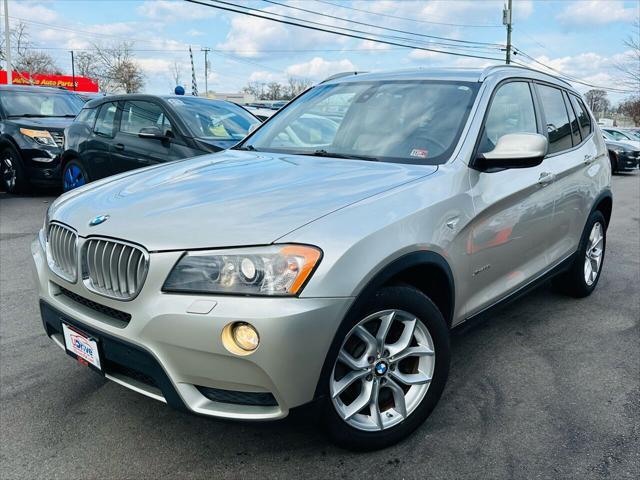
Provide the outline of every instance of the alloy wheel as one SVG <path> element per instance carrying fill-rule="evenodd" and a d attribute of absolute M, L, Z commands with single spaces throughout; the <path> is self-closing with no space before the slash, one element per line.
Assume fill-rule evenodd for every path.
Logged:
<path fill-rule="evenodd" d="M 84 174 L 81 168 L 74 164 L 73 164 L 68 167 L 65 170 L 63 178 L 63 182 L 64 190 L 67 191 L 85 185 L 86 181 Z"/>
<path fill-rule="evenodd" d="M 333 404 L 340 417 L 349 425 L 362 431 L 379 431 L 387 429 L 406 419 L 420 404 L 428 391 L 434 371 L 435 361 L 434 343 L 428 330 L 420 320 L 408 312 L 393 309 L 381 311 L 368 316 L 357 324 L 349 333 L 340 349 L 330 380 L 330 393 Z"/>
<path fill-rule="evenodd" d="M 13 164 L 11 157 L 5 153 L 1 161 L 2 169 L 2 177 L 6 187 L 9 191 L 13 190 L 15 187 L 17 176 L 16 168 Z"/>
<path fill-rule="evenodd" d="M 600 222 L 595 222 L 589 235 L 585 256 L 584 269 L 584 276 L 586 284 L 589 286 L 593 285 L 599 273 L 602 263 L 604 238 L 603 227 Z"/>

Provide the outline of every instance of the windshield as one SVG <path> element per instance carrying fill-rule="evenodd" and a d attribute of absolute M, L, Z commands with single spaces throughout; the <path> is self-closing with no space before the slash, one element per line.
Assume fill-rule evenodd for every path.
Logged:
<path fill-rule="evenodd" d="M 185 97 L 186 98 L 168 98 L 168 102 L 187 125 L 194 136 L 203 139 L 219 141 L 232 141 L 237 142 L 243 139 L 247 134 L 251 125 L 261 123 L 258 119 L 242 108 L 232 103 Z"/>
<path fill-rule="evenodd" d="M 263 151 L 408 163 L 437 164 L 446 162 L 454 149 L 465 123 L 477 92 L 477 83 L 442 81 L 402 81 L 354 82 L 320 85 L 290 104 L 249 139 L 240 148 Z"/>
<path fill-rule="evenodd" d="M 614 130 L 604 130 L 615 140 L 623 140 L 621 141 L 627 140 L 631 140 L 630 136 L 627 135 L 621 132 Z"/>
<path fill-rule="evenodd" d="M 74 117 L 79 113 L 84 103 L 75 95 L 66 93 L 62 91 L 60 93 L 47 91 L 40 92 L 32 91 L 3 91 L 0 95 L 0 101 L 5 113 L 9 117 Z"/>

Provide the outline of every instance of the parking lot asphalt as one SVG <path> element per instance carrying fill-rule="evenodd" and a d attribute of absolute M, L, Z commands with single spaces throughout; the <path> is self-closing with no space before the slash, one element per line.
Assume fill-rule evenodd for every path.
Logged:
<path fill-rule="evenodd" d="M 581 301 L 560 296 L 544 286 L 500 311 L 488 320 L 453 335 L 453 360 L 449 381 L 438 407 L 427 422 L 403 443 L 383 451 L 357 454 L 331 446 L 311 414 L 299 414 L 279 422 L 262 424 L 223 422 L 182 413 L 106 380 L 66 356 L 45 336 L 39 317 L 35 283 L 31 276 L 30 242 L 40 227 L 51 196 L 9 196 L 0 192 L 0 478 L 358 478 L 581 478 L 640 478 L 640 176 L 637 172 L 613 177 L 614 205 L 603 273 L 595 293 Z"/>

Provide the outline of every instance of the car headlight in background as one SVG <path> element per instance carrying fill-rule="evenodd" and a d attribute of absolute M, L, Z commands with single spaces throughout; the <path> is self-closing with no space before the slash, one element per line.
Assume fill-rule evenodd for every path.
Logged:
<path fill-rule="evenodd" d="M 56 147 L 57 145 L 49 131 L 45 130 L 36 130 L 24 128 L 20 128 L 20 133 L 32 139 L 37 143 L 42 145 Z"/>
<path fill-rule="evenodd" d="M 322 252 L 316 247 L 304 245 L 273 245 L 275 246 L 243 248 L 238 249 L 200 252 L 188 252 L 177 263 L 164 283 L 163 292 L 181 292 L 256 295 L 291 296 L 299 293 L 319 262 Z"/>

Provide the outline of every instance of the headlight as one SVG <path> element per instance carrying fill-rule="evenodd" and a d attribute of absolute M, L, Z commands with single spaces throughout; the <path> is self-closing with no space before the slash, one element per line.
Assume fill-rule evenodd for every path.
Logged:
<path fill-rule="evenodd" d="M 46 241 L 48 233 L 48 230 L 51 218 L 51 211 L 52 205 L 51 203 L 47 209 L 44 219 L 42 230 L 44 240 Z"/>
<path fill-rule="evenodd" d="M 301 245 L 276 245 L 267 247 L 186 253 L 176 264 L 163 285 L 163 291 L 172 292 L 182 292 L 255 295 L 290 296 L 299 293 L 319 262 L 322 252 L 316 247 Z"/>
<path fill-rule="evenodd" d="M 49 131 L 45 130 L 37 130 L 22 128 L 20 128 L 20 133 L 32 139 L 37 143 L 42 145 L 56 147 L 57 145 Z"/>

